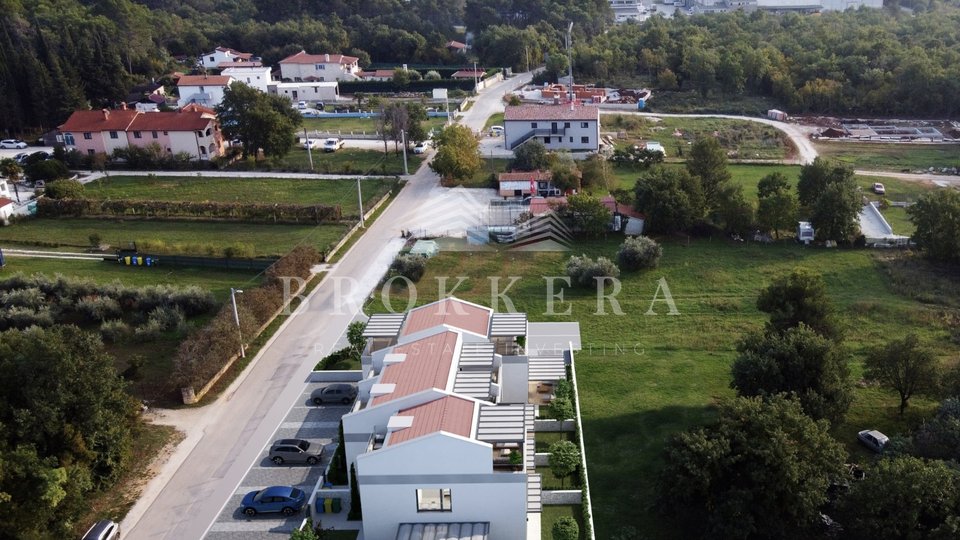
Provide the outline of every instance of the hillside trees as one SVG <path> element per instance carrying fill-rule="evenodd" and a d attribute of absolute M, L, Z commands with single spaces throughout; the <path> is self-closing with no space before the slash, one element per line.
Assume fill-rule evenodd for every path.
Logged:
<path fill-rule="evenodd" d="M 934 260 L 949 262 L 960 262 L 960 193 L 953 190 L 940 189 L 922 195 L 914 206 L 907 208 L 907 212 L 916 229 L 913 238 L 923 249 L 926 256 Z"/>

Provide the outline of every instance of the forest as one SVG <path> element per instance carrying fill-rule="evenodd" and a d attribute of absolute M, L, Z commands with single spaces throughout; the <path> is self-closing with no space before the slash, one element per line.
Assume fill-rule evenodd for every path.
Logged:
<path fill-rule="evenodd" d="M 809 16 L 793 14 L 738 13 L 664 19 L 657 16 L 641 24 L 614 25 L 607 0 L 115 0 L 0 0 L 0 129 L 7 137 L 54 128 L 76 108 L 116 106 L 133 85 L 192 68 L 189 59 L 220 45 L 255 53 L 269 65 L 298 50 L 338 52 L 360 57 L 362 65 L 464 65 L 469 60 L 449 52 L 444 45 L 449 39 L 466 39 L 456 27 L 465 23 L 474 37 L 474 53 L 484 66 L 521 69 L 547 61 L 553 73 L 566 66 L 561 53 L 566 22 L 574 21 L 574 66 L 577 79 L 605 84 L 646 85 L 661 90 L 694 90 L 705 96 L 751 95 L 768 97 L 792 111 L 921 116 L 956 116 L 960 111 L 960 10 L 957 0 L 894 0 L 888 8 Z"/>

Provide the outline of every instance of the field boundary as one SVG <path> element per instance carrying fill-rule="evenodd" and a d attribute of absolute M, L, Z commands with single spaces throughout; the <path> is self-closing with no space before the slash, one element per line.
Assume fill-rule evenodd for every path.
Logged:
<path fill-rule="evenodd" d="M 340 240 L 330 251 L 325 254 L 324 261 L 328 260 L 347 244 L 352 237 L 361 227 L 361 223 L 357 222 Z M 364 220 L 368 219 L 391 197 L 392 191 L 387 191 L 370 210 L 364 213 Z"/>

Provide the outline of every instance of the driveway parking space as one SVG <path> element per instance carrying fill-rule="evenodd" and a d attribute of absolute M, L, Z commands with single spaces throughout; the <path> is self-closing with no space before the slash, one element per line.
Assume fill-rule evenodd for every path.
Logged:
<path fill-rule="evenodd" d="M 278 514 L 271 514 L 249 517 L 240 513 L 240 505 L 246 493 L 276 485 L 286 485 L 299 488 L 309 496 L 333 455 L 340 418 L 350 410 L 351 405 L 331 405 L 315 406 L 309 398 L 314 390 L 325 387 L 329 383 L 310 383 L 287 414 L 246 474 L 241 483 L 230 498 L 205 538 L 209 540 L 274 540 L 288 539 L 291 531 L 298 527 L 306 516 L 306 510 L 289 518 Z M 324 453 L 321 463 L 315 466 L 303 465 L 275 465 L 269 458 L 269 447 L 275 440 L 284 438 L 306 439 L 313 444 L 324 444 Z"/>

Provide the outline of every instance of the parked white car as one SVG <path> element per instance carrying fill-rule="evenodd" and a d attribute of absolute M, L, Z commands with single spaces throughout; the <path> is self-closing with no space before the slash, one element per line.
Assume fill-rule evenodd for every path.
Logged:
<path fill-rule="evenodd" d="M 874 193 L 880 195 L 884 195 L 885 193 L 885 188 L 884 184 L 878 182 L 873 184 L 872 189 Z"/>
<path fill-rule="evenodd" d="M 504 127 L 496 125 L 491 127 L 489 133 L 491 137 L 497 137 L 502 136 L 504 131 Z"/>
<path fill-rule="evenodd" d="M 871 450 L 877 453 L 881 453 L 889 441 L 888 437 L 882 433 L 876 430 L 863 430 L 858 433 L 858 440 Z"/>
<path fill-rule="evenodd" d="M 0 141 L 0 148 L 7 149 L 23 149 L 28 147 L 27 143 L 21 140 L 15 139 L 8 139 Z"/>
<path fill-rule="evenodd" d="M 428 140 L 426 141 L 421 141 L 415 146 L 413 150 L 415 154 L 423 154 L 432 146 L 432 142 Z"/>
<path fill-rule="evenodd" d="M 323 144 L 323 148 L 325 152 L 334 152 L 344 147 L 344 141 L 339 138 L 327 138 Z"/>
<path fill-rule="evenodd" d="M 303 149 L 307 149 L 316 150 L 321 148 L 324 143 L 319 139 L 314 139 L 306 138 L 302 144 Z"/>

